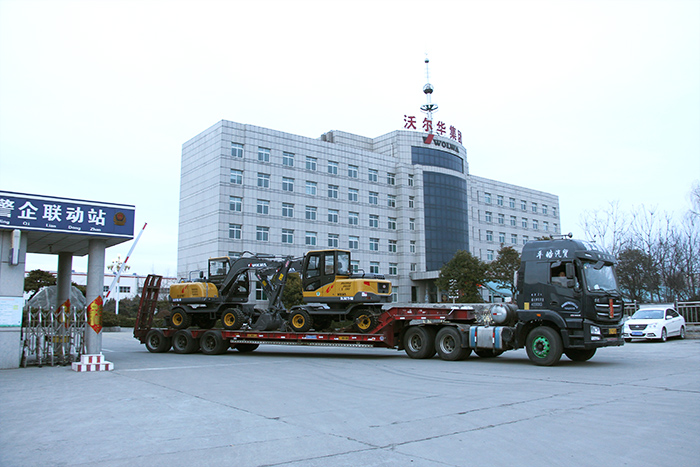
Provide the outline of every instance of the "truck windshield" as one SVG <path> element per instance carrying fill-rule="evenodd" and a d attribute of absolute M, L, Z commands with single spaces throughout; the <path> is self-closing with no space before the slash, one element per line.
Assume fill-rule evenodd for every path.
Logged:
<path fill-rule="evenodd" d="M 583 264 L 583 268 L 587 289 L 590 291 L 613 291 L 617 290 L 617 285 L 612 265 L 604 265 L 599 269 L 595 269 L 595 263 L 589 263 L 587 262 Z"/>

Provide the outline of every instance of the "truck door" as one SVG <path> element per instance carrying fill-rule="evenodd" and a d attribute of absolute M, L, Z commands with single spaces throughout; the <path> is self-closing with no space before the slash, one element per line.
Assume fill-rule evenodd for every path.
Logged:
<path fill-rule="evenodd" d="M 575 265 L 572 261 L 555 261 L 550 264 L 550 282 L 551 286 L 547 304 L 548 308 L 570 318 L 581 318 L 581 309 L 580 292 L 577 292 L 579 284 Z"/>

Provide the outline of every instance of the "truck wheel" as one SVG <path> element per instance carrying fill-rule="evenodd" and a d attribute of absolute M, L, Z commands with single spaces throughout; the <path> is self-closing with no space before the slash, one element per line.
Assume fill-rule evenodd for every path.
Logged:
<path fill-rule="evenodd" d="M 169 351 L 171 346 L 171 339 L 165 336 L 161 330 L 152 330 L 147 333 L 145 345 L 148 351 L 154 353 L 163 353 Z"/>
<path fill-rule="evenodd" d="M 202 353 L 209 355 L 215 355 L 225 353 L 229 346 L 229 342 L 223 339 L 220 331 L 210 330 L 203 334 L 200 340 L 200 345 Z"/>
<path fill-rule="evenodd" d="M 290 314 L 289 323 L 293 331 L 298 332 L 306 332 L 310 330 L 312 326 L 312 321 L 310 316 L 307 310 L 299 309 L 294 311 Z"/>
<path fill-rule="evenodd" d="M 526 341 L 526 348 L 529 359 L 535 364 L 539 366 L 551 366 L 556 364 L 560 360 L 563 350 L 562 340 L 557 331 L 546 326 L 538 326 L 531 330 L 528 335 Z"/>
<path fill-rule="evenodd" d="M 459 332 L 454 326 L 444 326 L 437 334 L 435 342 L 435 347 L 438 355 L 442 360 L 453 361 L 464 360 L 471 354 L 471 348 L 461 348 L 461 337 Z"/>
<path fill-rule="evenodd" d="M 191 316 L 181 308 L 174 308 L 171 313 L 170 321 L 174 329 L 184 329 L 188 328 L 191 324 Z"/>
<path fill-rule="evenodd" d="M 224 311 L 221 318 L 222 325 L 224 329 L 231 330 L 236 330 L 240 329 L 243 323 L 243 315 L 240 309 L 236 308 L 232 308 Z"/>
<path fill-rule="evenodd" d="M 357 332 L 364 333 L 368 333 L 378 326 L 378 322 L 376 317 L 370 310 L 366 309 L 360 309 L 352 313 L 353 327 Z"/>
<path fill-rule="evenodd" d="M 173 335 L 172 340 L 172 347 L 174 352 L 180 354 L 188 354 L 196 352 L 199 348 L 199 340 L 194 338 L 189 330 L 179 330 Z"/>
<path fill-rule="evenodd" d="M 591 349 L 571 349 L 565 350 L 565 354 L 570 360 L 578 362 L 583 362 L 588 360 L 594 356 L 596 352 L 596 347 Z"/>
<path fill-rule="evenodd" d="M 436 331 L 432 327 L 420 326 L 411 326 L 406 332 L 404 336 L 404 346 L 406 354 L 411 358 L 418 359 L 427 359 L 432 357 L 436 354 L 435 343 L 435 337 Z"/>
<path fill-rule="evenodd" d="M 481 358 L 493 358 L 497 357 L 503 353 L 503 350 L 489 349 L 478 349 L 474 352 Z"/>
<path fill-rule="evenodd" d="M 253 352 L 255 350 L 259 347 L 259 344 L 240 343 L 233 346 L 238 352 L 245 353 Z"/>

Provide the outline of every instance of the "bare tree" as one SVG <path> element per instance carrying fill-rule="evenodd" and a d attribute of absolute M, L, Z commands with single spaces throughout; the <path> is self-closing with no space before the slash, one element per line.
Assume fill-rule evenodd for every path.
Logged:
<path fill-rule="evenodd" d="M 587 240 L 594 241 L 601 245 L 612 254 L 616 256 L 625 248 L 629 242 L 629 235 L 630 219 L 619 209 L 619 201 L 615 200 L 610 202 L 607 208 L 603 210 L 595 210 L 591 212 L 584 211 L 580 217 L 580 225 Z"/>

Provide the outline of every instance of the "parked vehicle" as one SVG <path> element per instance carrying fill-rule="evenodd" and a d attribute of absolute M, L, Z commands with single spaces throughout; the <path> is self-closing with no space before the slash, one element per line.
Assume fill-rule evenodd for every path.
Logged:
<path fill-rule="evenodd" d="M 665 342 L 668 337 L 676 336 L 681 339 L 685 339 L 686 325 L 684 317 L 678 313 L 672 308 L 657 306 L 642 308 L 635 312 L 623 325 L 623 337 L 626 342 L 630 342 L 634 339 L 657 339 Z"/>

